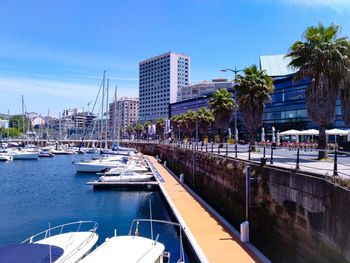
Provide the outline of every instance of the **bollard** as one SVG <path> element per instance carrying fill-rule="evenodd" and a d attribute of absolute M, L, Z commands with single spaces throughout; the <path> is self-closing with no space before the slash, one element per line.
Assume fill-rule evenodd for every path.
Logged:
<path fill-rule="evenodd" d="M 296 170 L 299 170 L 300 169 L 299 164 L 299 146 L 297 149 L 297 155 L 296 166 Z"/>
<path fill-rule="evenodd" d="M 180 183 L 183 184 L 184 182 L 184 174 L 182 174 L 184 173 L 180 174 Z"/>
<path fill-rule="evenodd" d="M 271 153 L 270 164 L 273 164 L 273 147 L 271 144 Z"/>
<path fill-rule="evenodd" d="M 226 155 L 228 155 L 228 144 L 226 144 Z"/>
<path fill-rule="evenodd" d="M 167 161 L 164 161 L 164 167 L 167 167 Z"/>
<path fill-rule="evenodd" d="M 334 169 L 333 176 L 338 176 L 337 165 L 337 149 L 335 149 L 334 158 Z"/>

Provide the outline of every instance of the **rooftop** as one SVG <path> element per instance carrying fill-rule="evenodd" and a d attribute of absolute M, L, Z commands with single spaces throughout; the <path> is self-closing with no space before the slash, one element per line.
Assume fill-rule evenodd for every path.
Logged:
<path fill-rule="evenodd" d="M 291 60 L 289 57 L 285 58 L 285 55 L 272 55 L 268 56 L 260 56 L 260 66 L 262 70 L 266 70 L 267 74 L 272 77 L 277 77 L 289 75 L 296 73 L 296 70 L 288 66 Z"/>

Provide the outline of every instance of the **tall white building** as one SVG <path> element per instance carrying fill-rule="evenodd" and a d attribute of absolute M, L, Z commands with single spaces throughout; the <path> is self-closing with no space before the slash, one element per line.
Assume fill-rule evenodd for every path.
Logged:
<path fill-rule="evenodd" d="M 190 57 L 172 52 L 171 50 L 170 52 L 143 61 L 139 63 L 139 87 L 140 109 L 139 115 L 140 122 L 153 121 L 159 117 L 168 118 L 169 114 L 169 104 L 176 102 L 177 96 L 177 89 L 189 84 L 190 80 Z"/>
<path fill-rule="evenodd" d="M 126 97 L 122 97 L 117 101 L 116 106 L 117 107 L 116 114 L 116 121 L 118 121 L 119 116 L 121 120 L 120 122 L 120 126 L 125 128 L 129 126 L 134 126 L 137 122 L 139 118 L 139 99 L 135 98 Z M 110 127 L 113 127 L 114 111 L 114 102 L 109 104 L 109 123 Z M 120 110 L 120 115 L 119 112 L 119 108 Z M 117 122 L 116 125 L 117 127 Z"/>

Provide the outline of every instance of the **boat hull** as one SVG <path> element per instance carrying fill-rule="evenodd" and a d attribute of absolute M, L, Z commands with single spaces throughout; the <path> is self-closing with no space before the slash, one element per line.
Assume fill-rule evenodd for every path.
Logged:
<path fill-rule="evenodd" d="M 13 159 L 16 160 L 34 160 L 38 159 L 38 153 L 15 153 L 13 154 L 12 155 Z"/>

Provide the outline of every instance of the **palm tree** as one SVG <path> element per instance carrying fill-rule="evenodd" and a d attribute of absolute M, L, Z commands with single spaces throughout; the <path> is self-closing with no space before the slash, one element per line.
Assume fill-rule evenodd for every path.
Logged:
<path fill-rule="evenodd" d="M 147 140 L 149 137 L 149 126 L 153 124 L 149 121 L 147 121 L 144 125 L 144 131 L 145 129 Z"/>
<path fill-rule="evenodd" d="M 124 135 L 124 128 L 122 125 L 120 128 L 120 133 L 123 138 Z"/>
<path fill-rule="evenodd" d="M 239 102 L 239 106 L 240 110 L 244 123 L 250 134 L 250 145 L 254 147 L 256 138 L 256 130 L 262 126 L 262 119 L 265 106 L 265 101 L 271 99 L 269 94 L 273 92 L 274 89 L 273 80 L 272 78 L 268 76 L 264 70 L 259 70 L 255 64 L 250 67 L 248 67 L 243 70 L 245 76 L 237 75 L 237 83 L 236 88 L 238 93 L 237 98 Z"/>
<path fill-rule="evenodd" d="M 140 139 L 141 134 L 143 130 L 143 126 L 139 124 L 137 125 L 136 125 L 135 129 L 137 136 L 138 139 Z"/>
<path fill-rule="evenodd" d="M 186 115 L 185 120 L 186 118 L 187 130 L 188 132 L 191 137 L 192 137 L 194 131 L 195 131 L 197 120 L 197 113 L 192 110 L 189 110 Z"/>
<path fill-rule="evenodd" d="M 164 127 L 165 123 L 163 122 L 165 122 L 164 118 L 160 117 L 156 120 L 156 131 L 157 135 L 161 137 L 162 138 L 164 134 Z"/>
<path fill-rule="evenodd" d="M 213 93 L 209 101 L 208 100 L 208 104 L 211 110 L 213 110 L 213 114 L 215 118 L 215 126 L 219 129 L 219 133 L 222 143 L 224 140 L 224 135 L 223 131 L 228 128 L 229 121 L 234 110 L 235 105 L 235 101 L 232 97 L 232 93 L 229 92 L 225 89 L 220 89 Z"/>
<path fill-rule="evenodd" d="M 180 124 L 181 126 L 180 122 L 179 115 L 175 115 L 171 117 L 171 121 L 173 129 L 174 134 L 175 132 L 175 138 L 177 134 L 180 130 Z M 180 140 L 180 136 L 178 139 Z"/>
<path fill-rule="evenodd" d="M 128 134 L 129 140 L 131 139 L 131 136 L 134 130 L 134 128 L 130 125 L 129 125 L 126 130 Z"/>
<path fill-rule="evenodd" d="M 204 108 L 199 109 L 197 114 L 198 122 L 198 129 L 201 136 L 204 136 L 207 132 L 209 127 L 213 124 L 215 120 L 212 109 L 208 111 L 207 109 L 203 107 Z"/>
<path fill-rule="evenodd" d="M 340 30 L 339 25 L 332 24 L 327 28 L 321 23 L 317 26 L 312 26 L 307 28 L 303 34 L 304 42 L 298 40 L 291 46 L 290 51 L 286 56 L 292 59 L 289 65 L 298 70 L 294 78 L 295 82 L 309 77 L 311 81 L 305 91 L 306 105 L 308 116 L 311 120 L 319 125 L 319 140 L 318 144 L 319 148 L 327 150 L 328 146 L 326 134 L 326 126 L 335 119 L 336 101 L 340 89 L 350 65 L 349 56 L 349 49 L 350 45 L 347 38 L 336 38 Z M 326 151 L 319 151 L 318 159 L 329 157 Z"/>
<path fill-rule="evenodd" d="M 178 119 L 180 131 L 180 134 L 182 130 L 182 132 L 184 137 L 184 134 L 187 130 L 187 119 L 186 114 L 182 113 L 183 114 L 180 114 Z"/>

